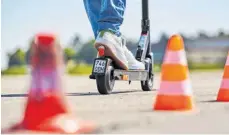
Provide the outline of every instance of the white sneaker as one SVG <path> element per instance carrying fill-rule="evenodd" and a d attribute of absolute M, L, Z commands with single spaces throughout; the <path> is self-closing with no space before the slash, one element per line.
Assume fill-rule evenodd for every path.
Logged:
<path fill-rule="evenodd" d="M 123 46 L 124 52 L 127 59 L 128 63 L 129 70 L 143 70 L 145 69 L 145 65 L 141 62 L 137 60 L 136 59 L 132 53 L 126 46 L 126 41 L 124 37 L 122 37 L 123 43 L 122 42 Z"/>
<path fill-rule="evenodd" d="M 124 52 L 123 46 L 124 46 L 122 41 L 122 37 L 119 37 L 112 33 L 113 32 L 107 31 L 101 31 L 98 35 L 95 42 L 95 48 L 97 48 L 97 51 L 100 46 L 104 46 L 105 48 L 105 56 L 109 56 L 117 63 L 115 64 L 119 65 L 121 69 L 122 68 L 126 70 L 128 70 L 128 62 Z"/>

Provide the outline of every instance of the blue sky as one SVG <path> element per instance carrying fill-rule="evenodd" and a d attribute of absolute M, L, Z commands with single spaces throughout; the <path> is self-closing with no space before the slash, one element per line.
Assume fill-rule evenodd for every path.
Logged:
<path fill-rule="evenodd" d="M 83 0 L 2 0 L 1 17 L 1 68 L 5 68 L 7 65 L 7 58 L 6 56 L 7 52 L 12 52 L 16 48 L 28 49 L 28 40 L 34 33 L 46 31 L 58 34 L 63 44 L 67 44 L 75 33 L 79 33 L 84 41 L 93 37 L 92 31 L 84 9 Z M 149 0 L 151 26 L 152 38 L 155 42 L 162 31 L 171 34 L 181 32 L 190 35 L 195 35 L 196 32 L 200 30 L 205 30 L 210 34 L 216 32 L 219 27 L 229 31 L 229 0 Z M 138 38 L 140 30 L 141 8 L 141 0 L 127 0 L 127 9 L 126 9 L 124 22 L 121 28 L 122 33 L 129 38 Z"/>

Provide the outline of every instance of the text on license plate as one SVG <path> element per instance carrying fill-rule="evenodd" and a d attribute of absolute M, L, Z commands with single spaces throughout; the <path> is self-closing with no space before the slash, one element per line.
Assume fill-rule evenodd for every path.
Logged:
<path fill-rule="evenodd" d="M 106 64 L 106 60 L 96 60 L 94 66 L 94 72 L 97 73 L 105 73 Z"/>

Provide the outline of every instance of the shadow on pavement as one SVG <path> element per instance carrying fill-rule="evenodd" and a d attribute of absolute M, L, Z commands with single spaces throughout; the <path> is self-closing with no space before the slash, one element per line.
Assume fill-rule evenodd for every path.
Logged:
<path fill-rule="evenodd" d="M 105 95 L 103 95 L 97 92 L 88 92 L 86 93 L 67 93 L 66 96 L 92 96 L 96 95 L 107 96 Z M 130 90 L 128 91 L 115 91 L 110 94 L 107 95 L 110 95 L 116 94 L 127 93 L 140 92 L 139 90 L 131 90 L 133 91 Z"/>
<path fill-rule="evenodd" d="M 215 102 L 219 102 L 215 100 L 207 100 L 203 101 L 199 101 L 204 103 Z"/>
<path fill-rule="evenodd" d="M 101 95 L 101 94 L 97 92 L 92 92 L 82 93 L 78 92 L 80 93 L 67 93 L 64 95 L 69 96 L 90 96 Z M 1 97 L 8 97 L 6 98 L 11 97 L 26 97 L 29 95 L 27 94 L 1 94 Z M 108 95 L 116 94 L 127 93 L 139 92 L 141 91 L 135 90 L 131 90 L 133 91 L 129 90 L 129 91 L 115 91 Z"/>
<path fill-rule="evenodd" d="M 27 97 L 28 94 L 1 94 L 1 97 Z"/>

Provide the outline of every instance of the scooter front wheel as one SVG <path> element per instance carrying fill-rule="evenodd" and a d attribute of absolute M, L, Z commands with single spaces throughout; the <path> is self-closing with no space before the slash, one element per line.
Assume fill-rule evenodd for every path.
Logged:
<path fill-rule="evenodd" d="M 141 86 L 143 91 L 151 91 L 153 88 L 153 77 L 150 77 L 149 80 L 143 81 L 141 81 Z M 153 76 L 153 75 L 152 74 L 152 76 Z"/>
<path fill-rule="evenodd" d="M 149 70 L 148 79 L 144 81 L 141 81 L 141 87 L 143 91 L 151 91 L 153 88 L 153 82 L 154 78 L 153 71 L 153 66 L 150 58 L 147 58 L 146 61 L 148 61 L 146 64 L 147 67 L 149 67 Z"/>

